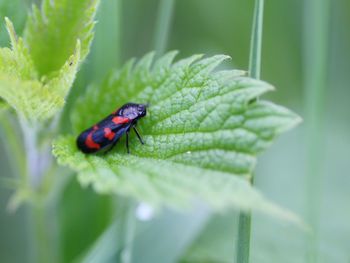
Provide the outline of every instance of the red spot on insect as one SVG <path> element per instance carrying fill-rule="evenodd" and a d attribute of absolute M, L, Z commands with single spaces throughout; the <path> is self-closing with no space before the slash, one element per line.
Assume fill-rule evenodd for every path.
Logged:
<path fill-rule="evenodd" d="M 87 137 L 85 141 L 86 146 L 91 149 L 98 149 L 96 150 L 100 149 L 100 145 L 94 142 L 92 138 L 92 132 L 90 132 Z"/>
<path fill-rule="evenodd" d="M 112 131 L 110 128 L 104 128 L 104 137 L 110 140 L 113 140 L 115 136 L 115 133 L 113 132 Z"/>
<path fill-rule="evenodd" d="M 129 119 L 124 117 L 117 116 L 113 118 L 112 121 L 113 122 L 116 124 L 124 124 L 129 122 L 130 121 Z"/>

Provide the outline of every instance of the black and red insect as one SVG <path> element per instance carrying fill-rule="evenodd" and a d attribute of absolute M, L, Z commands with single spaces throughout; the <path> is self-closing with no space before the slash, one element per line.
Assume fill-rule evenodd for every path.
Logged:
<path fill-rule="evenodd" d="M 84 131 L 78 136 L 77 141 L 77 146 L 82 152 L 87 153 L 94 153 L 102 151 L 108 151 L 112 149 L 118 141 L 123 134 L 126 134 L 126 144 L 127 152 L 130 153 L 129 146 L 129 133 L 131 128 L 134 130 L 138 138 L 143 145 L 144 143 L 139 133 L 136 128 L 137 121 L 146 115 L 146 109 L 147 105 L 141 104 L 131 103 L 127 103 L 105 118 L 91 127 Z"/>

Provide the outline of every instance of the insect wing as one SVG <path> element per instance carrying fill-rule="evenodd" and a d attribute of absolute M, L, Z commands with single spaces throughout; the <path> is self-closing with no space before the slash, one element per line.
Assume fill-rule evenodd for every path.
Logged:
<path fill-rule="evenodd" d="M 111 114 L 104 119 L 99 122 L 92 127 L 82 132 L 77 139 L 77 144 L 78 148 L 82 150 L 85 153 L 92 153 L 97 152 L 102 150 L 108 146 L 113 144 L 130 128 L 131 122 L 129 119 L 118 116 Z"/>
<path fill-rule="evenodd" d="M 92 137 L 94 130 L 93 128 L 89 128 L 81 133 L 78 137 L 77 140 L 77 145 L 80 150 L 85 153 L 92 153 L 96 152 L 100 150 L 101 146 L 92 139 Z"/>
<path fill-rule="evenodd" d="M 130 127 L 131 123 L 126 123 L 128 124 L 113 124 L 109 126 L 105 126 L 93 131 L 92 137 L 93 141 L 99 144 L 101 148 L 102 149 L 111 144 L 116 142 Z"/>

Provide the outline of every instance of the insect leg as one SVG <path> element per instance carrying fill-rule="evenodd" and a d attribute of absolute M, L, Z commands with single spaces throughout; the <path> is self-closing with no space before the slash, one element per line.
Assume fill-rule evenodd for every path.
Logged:
<path fill-rule="evenodd" d="M 126 133 L 126 143 L 127 153 L 130 154 L 129 145 L 129 129 Z"/>
<path fill-rule="evenodd" d="M 141 143 L 141 144 L 145 144 L 144 143 L 138 131 L 134 125 L 133 128 L 138 138 Z"/>

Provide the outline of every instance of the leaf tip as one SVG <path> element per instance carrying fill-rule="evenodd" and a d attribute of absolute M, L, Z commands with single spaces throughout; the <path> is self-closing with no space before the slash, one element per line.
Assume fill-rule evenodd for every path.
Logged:
<path fill-rule="evenodd" d="M 3 18 L 5 19 L 6 28 L 10 37 L 11 42 L 13 49 L 16 45 L 17 41 L 17 36 L 15 31 L 14 26 L 11 20 L 7 17 Z"/>
<path fill-rule="evenodd" d="M 74 55 L 77 59 L 78 62 L 80 60 L 81 46 L 81 40 L 79 39 L 77 39 L 76 45 L 74 53 Z"/>
<path fill-rule="evenodd" d="M 297 126 L 304 121 L 303 120 L 298 114 L 297 114 L 289 110 L 288 109 L 289 113 L 289 121 L 284 124 L 286 125 L 280 126 L 282 127 L 278 130 L 282 133 L 283 132 L 285 132 Z"/>
<path fill-rule="evenodd" d="M 4 18 L 6 25 L 9 25 L 11 23 L 10 19 L 6 16 Z"/>

